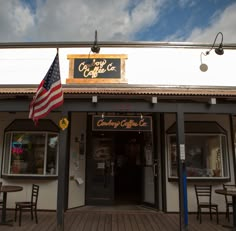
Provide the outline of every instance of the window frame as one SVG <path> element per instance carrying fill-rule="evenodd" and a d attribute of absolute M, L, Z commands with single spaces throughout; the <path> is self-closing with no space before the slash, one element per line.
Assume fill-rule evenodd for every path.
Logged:
<path fill-rule="evenodd" d="M 49 174 L 47 171 L 47 166 L 48 168 L 49 163 L 47 163 L 49 152 L 48 147 L 49 143 L 48 138 L 52 135 L 57 135 L 59 140 L 59 132 L 53 131 L 41 131 L 43 130 L 37 131 L 38 130 L 32 131 L 33 130 L 25 131 L 15 131 L 11 130 L 9 131 L 5 131 L 4 136 L 3 154 L 2 165 L 2 177 L 4 178 L 8 178 L 8 177 L 12 178 L 16 177 L 17 178 L 57 178 L 58 176 L 58 171 L 59 149 L 59 142 L 57 141 L 56 151 L 54 172 Z M 43 163 L 43 170 L 42 174 L 38 173 L 12 173 L 11 171 L 12 163 L 11 165 L 12 151 L 11 147 L 13 140 L 13 136 L 18 133 L 31 134 L 42 134 L 44 138 L 43 157 L 44 158 Z M 6 137 L 8 137 L 9 135 L 10 139 Z"/>
<path fill-rule="evenodd" d="M 220 131 L 218 132 L 202 132 L 202 133 L 198 131 L 197 132 L 193 132 L 185 131 L 185 151 L 186 149 L 186 136 L 219 136 L 219 146 L 221 149 L 221 168 L 223 175 L 221 176 L 187 176 L 188 181 L 189 180 L 217 180 L 228 181 L 230 178 L 230 174 L 229 153 L 229 143 L 227 134 L 225 130 L 224 129 L 225 132 Z M 173 133 L 173 129 L 173 125 L 170 127 L 172 130 L 170 133 L 167 129 L 165 136 L 166 138 L 167 150 L 166 148 L 167 158 L 167 172 L 169 181 L 178 179 L 178 174 L 177 172 L 177 176 L 173 176 L 172 171 L 173 173 L 171 157 L 170 137 L 175 137 L 176 143 L 175 141 L 175 146 L 176 156 L 177 158 L 177 151 L 176 147 L 177 143 L 177 134 Z M 177 160 L 176 165 L 176 169 L 178 172 L 178 158 Z M 206 126 L 208 121 L 203 121 L 203 122 Z M 190 121 L 190 123 L 193 122 L 191 123 L 199 123 L 195 121 Z M 212 121 L 208 122 L 212 124 Z M 214 122 L 219 126 L 218 123 Z M 223 129 L 222 126 L 221 129 Z"/>

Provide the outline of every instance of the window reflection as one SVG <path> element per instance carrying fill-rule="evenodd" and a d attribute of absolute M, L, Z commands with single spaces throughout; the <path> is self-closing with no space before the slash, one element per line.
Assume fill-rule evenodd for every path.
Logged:
<path fill-rule="evenodd" d="M 55 175 L 57 172 L 57 166 L 58 144 L 58 133 L 36 132 L 7 132 L 5 135 L 4 160 L 4 174 L 38 175 Z"/>
<path fill-rule="evenodd" d="M 227 157 L 228 155 L 226 145 L 226 136 L 222 134 L 186 134 L 185 137 L 186 171 L 188 177 L 228 177 L 228 170 Z M 168 135 L 168 142 L 169 164 L 170 168 L 169 169 L 170 177 L 177 177 L 177 165 L 178 163 L 176 145 L 176 135 Z"/>

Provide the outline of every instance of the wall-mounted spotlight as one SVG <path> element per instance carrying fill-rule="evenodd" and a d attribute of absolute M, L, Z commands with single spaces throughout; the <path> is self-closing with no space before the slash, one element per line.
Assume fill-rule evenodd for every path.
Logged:
<path fill-rule="evenodd" d="M 210 98 L 208 102 L 209 104 L 214 105 L 216 104 L 216 98 Z"/>
<path fill-rule="evenodd" d="M 202 52 L 201 53 L 200 58 L 201 65 L 200 66 L 200 70 L 203 72 L 205 72 L 209 69 L 208 68 L 207 64 L 203 63 L 202 60 L 202 55 L 206 56 L 206 54 Z"/>
<path fill-rule="evenodd" d="M 152 98 L 152 103 L 155 104 L 157 103 L 157 98 L 158 97 L 154 96 Z"/>
<path fill-rule="evenodd" d="M 218 33 L 215 38 L 212 46 L 209 51 L 206 51 L 206 53 L 201 52 L 200 57 L 201 64 L 200 65 L 200 69 L 202 72 L 206 72 L 208 70 L 208 66 L 206 64 L 202 63 L 202 55 L 206 56 L 210 54 L 211 51 L 215 46 L 216 41 L 219 35 L 221 36 L 221 40 L 219 46 L 215 48 L 215 53 L 218 55 L 222 55 L 224 54 L 223 45 L 223 36 L 222 32 L 218 32 Z"/>
<path fill-rule="evenodd" d="M 98 100 L 97 96 L 92 96 L 92 103 L 97 103 L 98 101 Z"/>
<path fill-rule="evenodd" d="M 93 46 L 91 47 L 91 51 L 94 53 L 99 53 L 100 49 L 100 48 L 97 43 L 97 29 L 95 32 L 95 40 Z"/>

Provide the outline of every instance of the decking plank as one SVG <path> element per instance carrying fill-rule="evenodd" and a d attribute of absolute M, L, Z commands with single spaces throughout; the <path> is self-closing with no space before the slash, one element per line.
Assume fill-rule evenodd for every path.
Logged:
<path fill-rule="evenodd" d="M 130 216 L 127 214 L 125 214 L 124 217 L 124 223 L 126 228 L 125 231 L 133 231 L 131 223 Z"/>
<path fill-rule="evenodd" d="M 92 211 L 94 210 L 81 209 L 83 210 L 77 209 L 73 211 L 69 210 L 65 213 L 64 220 L 64 231 L 90 231 L 94 230 L 99 231 L 179 231 L 179 214 L 172 214 L 154 211 L 150 212 L 147 210 L 143 211 L 139 210 L 116 210 L 109 209 Z M 39 223 L 37 224 L 29 218 L 31 217 L 26 213 L 22 218 L 22 226 L 18 227 L 18 222 L 14 222 L 12 226 L 0 226 L 0 231 L 56 231 L 56 212 L 40 212 L 38 214 Z M 189 220 L 188 231 L 228 231 L 229 229 L 222 227 L 223 224 L 232 224 L 232 217 L 230 223 L 225 218 L 225 214 L 220 214 L 219 224 L 217 226 L 215 219 L 211 221 L 208 215 L 204 215 L 201 225 L 196 218 L 196 214 L 189 214 Z M 14 211 L 8 211 L 9 218 L 14 217 Z"/>
<path fill-rule="evenodd" d="M 130 220 L 132 228 L 133 231 L 139 231 L 138 224 L 137 226 L 136 220 L 134 214 L 130 214 L 129 218 L 130 216 Z"/>
<path fill-rule="evenodd" d="M 112 213 L 112 229 L 110 230 L 114 231 L 118 231 L 118 222 L 116 214 Z"/>

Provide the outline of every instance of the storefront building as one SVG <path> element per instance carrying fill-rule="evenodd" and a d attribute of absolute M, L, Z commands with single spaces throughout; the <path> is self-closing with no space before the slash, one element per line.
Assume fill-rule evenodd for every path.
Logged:
<path fill-rule="evenodd" d="M 1 79 L 7 80 L 16 75 L 19 82 L 25 73 L 29 81 L 13 84 L 1 84 L 0 89 L 0 98 L 1 102 L 0 117 L 1 181 L 5 184 L 15 184 L 24 186 L 24 190 L 14 195 L 9 195 L 7 207 L 12 208 L 16 199 L 26 199 L 30 194 L 32 182 L 40 184 L 39 204 L 37 208 L 47 210 L 65 210 L 86 205 L 142 204 L 166 212 L 178 212 L 180 208 L 180 201 L 178 173 L 179 169 L 179 157 L 186 170 L 188 211 L 196 212 L 196 204 L 194 183 L 210 183 L 215 188 L 222 188 L 222 183 L 235 183 L 235 174 L 236 88 L 235 73 L 233 61 L 236 57 L 235 47 L 225 45 L 225 56 L 218 56 L 212 53 L 206 59 L 210 69 L 203 73 L 199 68 L 199 54 L 209 49 L 212 45 L 147 43 L 125 44 L 109 44 L 103 43 L 99 54 L 90 54 L 90 44 L 41 44 L 38 48 L 34 43 L 22 46 L 16 44 L 11 47 L 1 47 L 1 58 L 4 62 L 0 68 Z M 37 88 L 37 84 L 32 84 L 31 79 L 43 78 L 55 54 L 55 47 L 59 47 L 60 65 L 64 96 L 64 104 L 50 113 L 45 119 L 40 120 L 37 126 L 29 119 L 29 105 Z M 220 211 L 225 211 L 224 197 L 213 193 L 213 198 L 220 206 Z M 60 129 L 61 118 L 66 118 L 70 124 L 64 129 Z M 39 63 L 39 55 L 44 62 L 41 67 Z"/>

